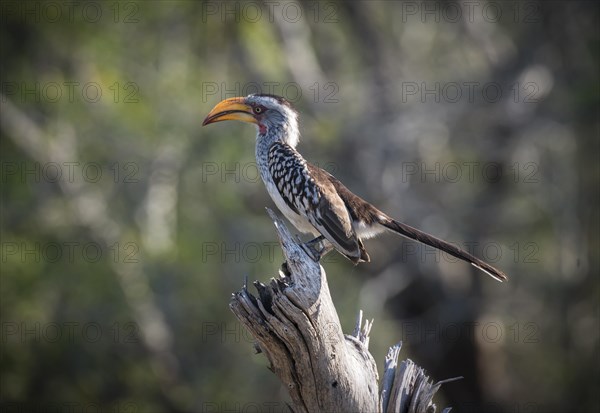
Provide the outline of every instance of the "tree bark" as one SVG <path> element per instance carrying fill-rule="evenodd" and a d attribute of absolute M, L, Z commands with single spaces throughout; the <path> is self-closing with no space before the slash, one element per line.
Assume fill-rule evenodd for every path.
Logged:
<path fill-rule="evenodd" d="M 392 347 L 386 357 L 381 392 L 378 391 L 378 376 L 376 364 L 368 350 L 369 336 L 372 325 L 368 320 L 363 323 L 361 310 L 353 335 L 344 335 L 329 292 L 325 271 L 296 243 L 283 223 L 271 210 L 267 209 L 275 224 L 286 261 L 278 277 L 271 280 L 268 286 L 255 280 L 258 298 L 249 293 L 246 286 L 233 295 L 230 305 L 231 310 L 257 341 L 257 349 L 265 354 L 270 363 L 270 368 L 287 388 L 296 412 L 398 412 L 433 413 L 436 409 L 431 399 L 443 382 L 432 384 L 424 371 L 409 360 L 397 364 L 401 343 Z"/>

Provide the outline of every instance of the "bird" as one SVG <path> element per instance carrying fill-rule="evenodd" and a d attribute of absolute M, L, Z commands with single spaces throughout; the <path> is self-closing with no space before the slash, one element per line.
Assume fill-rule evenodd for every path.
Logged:
<path fill-rule="evenodd" d="M 233 120 L 254 124 L 257 130 L 255 148 L 256 162 L 262 179 L 270 196 L 280 211 L 302 233 L 316 237 L 302 246 L 317 261 L 334 248 L 355 264 L 371 261 L 362 241 L 389 231 L 438 249 L 470 264 L 500 282 L 508 280 L 505 273 L 471 254 L 443 240 L 394 219 L 352 192 L 330 173 L 306 161 L 296 148 L 299 142 L 298 114 L 289 101 L 279 95 L 256 93 L 243 97 L 232 97 L 221 101 L 209 112 L 202 124 L 204 126 L 222 121 Z"/>

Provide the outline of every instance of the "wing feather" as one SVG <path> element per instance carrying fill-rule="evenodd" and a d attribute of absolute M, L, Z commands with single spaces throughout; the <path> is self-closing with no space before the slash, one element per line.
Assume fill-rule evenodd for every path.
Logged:
<path fill-rule="evenodd" d="M 338 194 L 334 185 L 328 178 L 328 174 L 319 168 L 306 162 L 299 153 L 285 143 L 275 142 L 269 150 L 269 170 L 276 187 L 284 201 L 293 211 L 306 218 L 315 228 L 343 254 L 353 258 L 362 256 L 358 238 L 353 228 L 351 217 L 343 200 Z"/>

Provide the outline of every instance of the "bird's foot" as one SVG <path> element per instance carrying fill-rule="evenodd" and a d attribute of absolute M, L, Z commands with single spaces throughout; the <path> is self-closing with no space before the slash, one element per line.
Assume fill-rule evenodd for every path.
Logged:
<path fill-rule="evenodd" d="M 287 261 L 284 261 L 281 265 L 279 272 L 280 272 L 280 275 L 282 278 L 291 276 L 291 273 L 288 266 Z"/>
<path fill-rule="evenodd" d="M 318 248 L 318 242 L 316 247 L 312 241 L 300 245 L 310 258 L 315 262 L 319 262 L 321 258 L 322 254 L 323 248 Z"/>

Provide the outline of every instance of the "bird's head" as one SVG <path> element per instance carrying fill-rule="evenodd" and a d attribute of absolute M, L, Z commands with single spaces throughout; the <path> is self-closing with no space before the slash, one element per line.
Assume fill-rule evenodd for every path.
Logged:
<path fill-rule="evenodd" d="M 203 122 L 203 126 L 213 123 L 228 120 L 236 120 L 256 124 L 258 132 L 258 139 L 264 138 L 279 139 L 294 147 L 298 144 L 299 135 L 297 113 L 288 101 L 279 96 L 267 94 L 252 94 L 245 97 L 236 97 L 223 100 L 212 109 Z"/>

